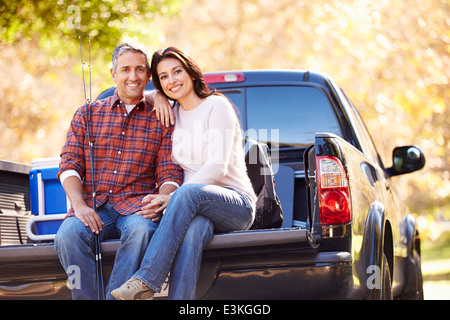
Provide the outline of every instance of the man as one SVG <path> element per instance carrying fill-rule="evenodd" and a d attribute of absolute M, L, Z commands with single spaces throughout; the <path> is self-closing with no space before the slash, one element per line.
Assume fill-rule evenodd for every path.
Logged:
<path fill-rule="evenodd" d="M 92 249 L 94 245 L 94 233 L 99 235 L 101 240 L 116 238 L 120 238 L 122 244 L 117 252 L 107 289 L 106 299 L 112 299 L 110 292 L 124 283 L 139 267 L 144 254 L 161 217 L 160 210 L 155 211 L 156 206 L 148 195 L 156 193 L 169 194 L 182 184 L 182 169 L 172 162 L 171 155 L 173 127 L 167 128 L 158 121 L 151 105 L 143 99 L 144 88 L 150 80 L 150 63 L 146 51 L 137 45 L 125 43 L 118 46 L 113 53 L 111 75 L 117 86 L 114 96 L 80 107 L 73 117 L 61 155 L 61 161 L 58 176 L 70 200 L 72 207 L 69 211 L 55 238 L 55 247 L 63 267 L 70 276 L 74 265 L 80 269 L 80 283 L 72 288 L 72 299 L 95 299 L 97 290 L 96 286 L 94 257 Z M 91 172 L 91 167 L 87 131 L 87 111 L 90 107 L 91 112 L 94 172 Z M 93 209 L 91 181 L 93 173 L 94 177 L 98 215 Z M 146 219 L 137 213 L 144 214 L 151 219 Z"/>

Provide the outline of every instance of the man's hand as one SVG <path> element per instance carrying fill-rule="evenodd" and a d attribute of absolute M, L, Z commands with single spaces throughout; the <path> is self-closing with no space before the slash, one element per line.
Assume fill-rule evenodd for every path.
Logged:
<path fill-rule="evenodd" d="M 142 216 L 147 219 L 152 219 L 153 222 L 158 222 L 162 219 L 163 212 L 168 205 L 171 197 L 170 195 L 156 194 L 150 194 L 143 198 L 142 203 L 145 205 L 141 209 L 137 214 Z"/>
<path fill-rule="evenodd" d="M 102 229 L 103 224 L 100 218 L 96 212 L 91 207 L 87 206 L 83 198 L 83 189 L 80 178 L 76 176 L 70 176 L 64 180 L 63 186 L 65 191 L 68 196 L 74 210 L 75 217 L 77 217 L 85 226 L 90 228 L 92 232 L 98 234 Z"/>
<path fill-rule="evenodd" d="M 102 229 L 103 223 L 100 218 L 98 214 L 91 208 L 86 205 L 84 205 L 79 208 L 75 209 L 74 208 L 75 215 L 85 226 L 90 228 L 93 233 L 98 234 Z"/>

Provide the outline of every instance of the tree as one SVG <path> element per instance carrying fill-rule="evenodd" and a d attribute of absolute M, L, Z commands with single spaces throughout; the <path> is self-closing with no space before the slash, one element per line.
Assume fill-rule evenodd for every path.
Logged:
<path fill-rule="evenodd" d="M 98 0 L 84 1 L 74 0 L 42 1 L 15 0 L 11 1 L 0 1 L 0 26 L 2 27 L 0 39 L 0 44 L 7 44 L 12 45 L 16 43 L 33 39 L 38 39 L 39 47 L 54 56 L 59 57 L 74 56 L 78 54 L 78 34 L 92 37 L 92 50 L 97 54 L 109 56 L 111 51 L 120 40 L 127 37 L 141 38 L 147 36 L 146 22 L 150 21 L 158 14 L 166 15 L 174 13 L 178 9 L 180 0 L 133 0 L 124 2 L 119 0 Z"/>
<path fill-rule="evenodd" d="M 2 115 L 0 119 L 0 159 L 29 163 L 33 158 L 55 156 L 59 154 L 71 118 L 76 108 L 84 103 L 84 98 L 81 77 L 79 34 L 81 34 L 82 46 L 87 62 L 87 37 L 91 36 L 91 50 L 93 74 L 93 99 L 104 87 L 114 85 L 110 80 L 108 64 L 115 46 L 125 39 L 143 40 L 147 43 L 154 41 L 147 28 L 148 23 L 157 16 L 167 16 L 176 13 L 182 0 L 138 0 L 122 1 L 118 0 L 66 1 L 38 1 L 20 0 L 6 1 L 0 0 L 0 111 Z"/>

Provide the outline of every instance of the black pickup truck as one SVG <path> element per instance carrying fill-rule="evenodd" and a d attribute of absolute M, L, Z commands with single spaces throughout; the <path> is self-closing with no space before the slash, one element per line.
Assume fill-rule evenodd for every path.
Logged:
<path fill-rule="evenodd" d="M 345 94 L 327 75 L 305 71 L 270 71 L 266 70 L 204 74 L 208 83 L 229 97 L 237 107 L 245 135 L 268 144 L 271 152 L 277 192 L 283 208 L 284 218 L 281 228 L 235 232 L 215 235 L 204 252 L 197 294 L 198 299 L 421 299 L 423 295 L 420 259 L 420 240 L 414 217 L 397 195 L 396 176 L 413 172 L 423 168 L 425 157 L 417 146 L 398 147 L 393 150 L 391 167 L 385 166 L 357 110 Z M 0 299 L 70 299 L 70 292 L 66 285 L 67 277 L 59 262 L 51 240 L 33 241 L 27 238 L 23 225 L 29 213 L 29 203 L 27 187 L 29 166 L 4 162 L 0 166 L 0 184 L 1 198 L 0 227 L 2 238 L 7 224 L 10 237 L 18 236 L 15 242 L 6 236 L 0 247 Z M 119 241 L 102 242 L 104 274 L 108 278 Z M 100 94 L 99 100 L 112 94 L 112 88 Z M 164 299 L 164 292 L 157 297 Z"/>

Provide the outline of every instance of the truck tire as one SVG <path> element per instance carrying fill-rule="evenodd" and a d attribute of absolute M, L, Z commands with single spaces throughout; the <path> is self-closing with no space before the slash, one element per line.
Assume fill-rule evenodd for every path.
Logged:
<path fill-rule="evenodd" d="M 381 294 L 380 299 L 383 300 L 393 300 L 392 288 L 391 277 L 388 261 L 387 257 L 386 257 L 385 253 L 383 253 L 382 266 L 382 276 L 383 274 L 382 283 Z"/>
<path fill-rule="evenodd" d="M 419 254 L 415 248 L 412 257 L 408 258 L 406 265 L 406 277 L 407 281 L 405 285 L 405 288 L 402 293 L 400 298 L 406 300 L 424 300 L 423 283 L 423 279 L 421 267 L 421 259 Z"/>

